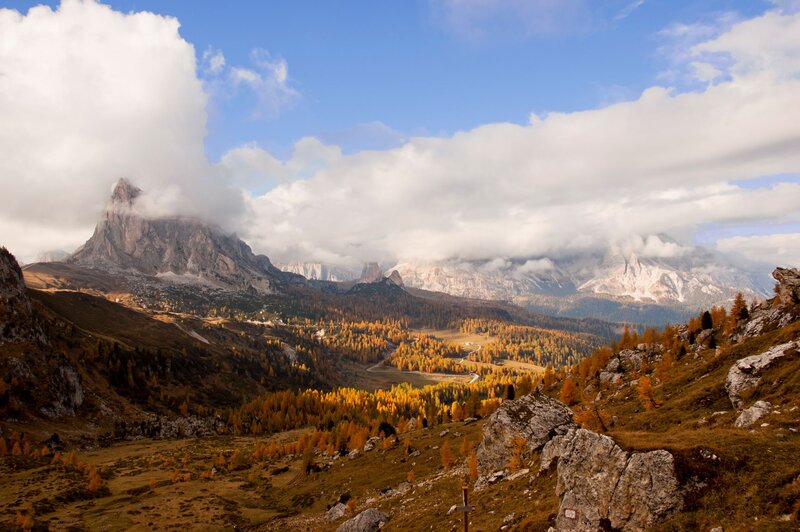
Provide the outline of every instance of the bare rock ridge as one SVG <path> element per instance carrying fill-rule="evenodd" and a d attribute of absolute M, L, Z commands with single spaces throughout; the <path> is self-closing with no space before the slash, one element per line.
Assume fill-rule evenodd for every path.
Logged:
<path fill-rule="evenodd" d="M 20 267 L 13 255 L 3 247 L 0 250 L 0 345 L 12 343 L 37 340 L 42 341 L 44 337 L 42 332 L 36 325 Z"/>
<path fill-rule="evenodd" d="M 161 276 L 181 282 L 200 283 L 230 289 L 253 289 L 260 293 L 274 292 L 276 281 L 287 275 L 274 267 L 266 256 L 254 254 L 248 245 L 234 235 L 229 235 L 198 220 L 183 218 L 146 218 L 137 211 L 136 201 L 143 191 L 125 179 L 120 179 L 114 189 L 103 216 L 97 225 L 93 235 L 81 248 L 68 258 L 67 262 L 95 268 L 136 272 L 151 276 Z"/>
<path fill-rule="evenodd" d="M 9 391 L 9 403 L 14 405 L 31 404 L 41 413 L 51 418 L 74 414 L 84 401 L 85 394 L 78 372 L 63 355 L 51 352 L 50 342 L 38 322 L 26 290 L 21 270 L 14 256 L 3 247 L 0 250 L 0 346 L 7 344 L 19 344 L 14 350 L 9 351 L 10 356 L 0 356 L 0 375 L 7 376 L 14 385 Z M 44 390 L 37 393 L 32 392 L 40 389 L 45 382 Z"/>
<path fill-rule="evenodd" d="M 628 452 L 620 448 L 610 437 L 580 428 L 572 421 L 572 413 L 564 404 L 539 392 L 535 392 L 516 400 L 505 402 L 489 419 L 483 429 L 484 438 L 477 451 L 480 473 L 491 482 L 492 472 L 507 467 L 515 439 L 523 438 L 526 444 L 522 458 L 527 463 L 536 451 L 541 450 L 540 472 L 544 473 L 552 467 L 557 467 L 558 482 L 556 491 L 561 503 L 555 525 L 557 530 L 595 530 L 608 529 L 628 531 L 642 530 L 668 517 L 680 509 L 683 503 L 683 493 L 676 474 L 674 457 L 669 451 Z"/>

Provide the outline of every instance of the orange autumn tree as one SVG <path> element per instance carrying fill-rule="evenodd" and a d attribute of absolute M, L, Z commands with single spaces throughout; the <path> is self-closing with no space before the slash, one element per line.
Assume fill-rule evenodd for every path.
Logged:
<path fill-rule="evenodd" d="M 574 380 L 570 376 L 564 380 L 559 397 L 560 400 L 565 404 L 570 406 L 575 404 L 578 399 L 578 392 L 576 384 Z"/>
<path fill-rule="evenodd" d="M 653 395 L 653 388 L 650 377 L 644 376 L 639 379 L 637 386 L 637 392 L 640 400 L 645 410 L 650 411 L 655 409 L 657 405 Z"/>

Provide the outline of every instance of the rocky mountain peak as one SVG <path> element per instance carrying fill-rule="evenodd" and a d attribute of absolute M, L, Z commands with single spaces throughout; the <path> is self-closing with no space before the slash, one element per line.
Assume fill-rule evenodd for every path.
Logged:
<path fill-rule="evenodd" d="M 261 293 L 272 293 L 274 281 L 283 274 L 274 267 L 265 255 L 256 256 L 248 245 L 236 237 L 196 219 L 174 217 L 146 218 L 131 208 L 143 191 L 124 178 L 119 180 L 112 193 L 105 216 L 99 222 L 92 237 L 66 261 L 99 269 L 141 273 L 150 276 L 157 276 L 180 283 L 202 284 L 227 289 L 253 289 Z"/>
<path fill-rule="evenodd" d="M 358 282 L 365 283 L 372 283 L 377 282 L 383 279 L 382 272 L 377 262 L 369 262 L 364 265 L 361 275 Z"/>
<path fill-rule="evenodd" d="M 109 206 L 124 206 L 131 207 L 136 199 L 141 195 L 142 190 L 134 185 L 128 180 L 125 178 L 120 178 L 117 182 L 112 192 L 109 203 Z"/>
<path fill-rule="evenodd" d="M 402 278 L 400 274 L 395 270 L 393 270 L 387 278 L 388 281 L 400 287 L 404 287 L 404 283 Z"/>

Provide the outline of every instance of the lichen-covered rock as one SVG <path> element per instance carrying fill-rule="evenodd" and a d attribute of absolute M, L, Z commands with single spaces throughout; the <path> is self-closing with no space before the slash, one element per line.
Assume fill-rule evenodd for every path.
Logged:
<path fill-rule="evenodd" d="M 362 512 L 355 517 L 343 523 L 338 527 L 336 532 L 375 532 L 379 530 L 390 520 L 388 515 L 374 508 L 370 508 Z"/>
<path fill-rule="evenodd" d="M 760 381 L 762 372 L 791 352 L 797 352 L 800 343 L 794 341 L 774 346 L 764 353 L 743 358 L 739 360 L 730 368 L 726 378 L 725 387 L 732 405 L 739 410 L 743 404 L 742 393 L 757 386 Z"/>
<path fill-rule="evenodd" d="M 572 420 L 572 413 L 564 404 L 537 391 L 515 400 L 505 402 L 489 418 L 483 429 L 483 440 L 477 451 L 480 474 L 486 474 L 499 469 L 505 468 L 508 464 L 515 437 L 522 437 L 527 441 L 523 460 L 534 451 L 539 449 L 555 435 L 575 426 Z"/>
<path fill-rule="evenodd" d="M 753 425 L 755 422 L 769 413 L 771 409 L 771 403 L 764 401 L 758 401 L 752 406 L 742 411 L 742 412 L 735 421 L 734 426 L 738 428 L 747 428 Z"/>
<path fill-rule="evenodd" d="M 547 470 L 556 462 L 558 476 L 557 495 L 561 500 L 556 526 L 557 530 L 599 530 L 603 523 L 619 530 L 642 530 L 669 516 L 682 506 L 683 499 L 679 483 L 676 476 L 673 456 L 666 450 L 629 453 L 620 448 L 611 438 L 581 428 L 572 428 L 565 434 L 556 436 L 542 449 L 541 470 Z"/>

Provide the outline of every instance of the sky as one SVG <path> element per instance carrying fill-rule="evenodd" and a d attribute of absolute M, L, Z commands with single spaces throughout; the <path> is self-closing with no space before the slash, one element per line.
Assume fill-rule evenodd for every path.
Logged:
<path fill-rule="evenodd" d="M 421 0 L 405 2 L 155 2 L 132 0 L 107 3 L 73 0 L 46 3 L 0 0 L 0 242 L 25 262 L 50 249 L 72 250 L 88 238 L 116 179 L 126 176 L 146 191 L 139 207 L 146 215 L 196 215 L 237 234 L 270 258 L 355 264 L 368 260 L 522 259 L 560 256 L 632 241 L 640 254 L 681 254 L 683 248 L 641 237 L 660 233 L 773 264 L 800 266 L 800 2 L 636 0 Z"/>

